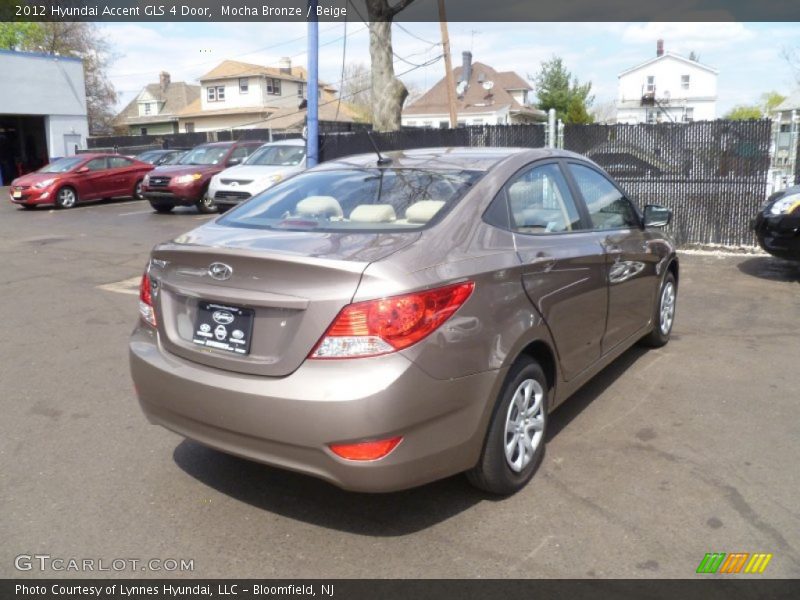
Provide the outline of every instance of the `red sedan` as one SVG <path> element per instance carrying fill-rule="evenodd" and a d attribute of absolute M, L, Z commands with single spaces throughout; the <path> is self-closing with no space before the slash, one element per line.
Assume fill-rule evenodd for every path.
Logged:
<path fill-rule="evenodd" d="M 141 186 L 144 176 L 153 169 L 153 165 L 115 154 L 88 153 L 75 156 L 58 159 L 39 170 L 13 180 L 10 189 L 11 201 L 25 208 L 31 208 L 40 204 L 54 205 L 58 208 L 70 208 L 81 202 L 117 197 L 129 197 L 142 198 Z"/>

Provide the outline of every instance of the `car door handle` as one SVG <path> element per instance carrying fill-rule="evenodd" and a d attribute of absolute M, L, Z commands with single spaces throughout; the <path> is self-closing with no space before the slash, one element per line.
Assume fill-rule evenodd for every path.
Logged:
<path fill-rule="evenodd" d="M 538 253 L 534 258 L 530 260 L 528 264 L 536 266 L 541 268 L 547 271 L 551 270 L 556 264 L 556 258 L 550 255 L 542 253 Z"/>

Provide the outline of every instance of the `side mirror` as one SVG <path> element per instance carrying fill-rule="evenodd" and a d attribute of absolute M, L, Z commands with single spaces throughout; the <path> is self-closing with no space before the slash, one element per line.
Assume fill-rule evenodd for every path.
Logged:
<path fill-rule="evenodd" d="M 672 215 L 672 211 L 665 207 L 658 205 L 646 205 L 644 208 L 644 223 L 645 227 L 666 227 L 671 221 Z"/>
<path fill-rule="evenodd" d="M 235 166 L 241 164 L 242 160 L 241 158 L 232 158 L 227 161 L 227 165 L 228 167 Z"/>
<path fill-rule="evenodd" d="M 84 166 L 80 168 L 75 172 L 81 174 L 89 172 L 91 170 L 87 167 L 89 166 Z"/>

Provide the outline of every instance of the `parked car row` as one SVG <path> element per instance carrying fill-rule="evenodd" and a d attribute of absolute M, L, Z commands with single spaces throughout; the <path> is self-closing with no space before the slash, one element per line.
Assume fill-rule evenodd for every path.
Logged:
<path fill-rule="evenodd" d="M 148 200 L 156 212 L 168 213 L 177 205 L 195 205 L 201 213 L 222 212 L 300 171 L 305 170 L 305 141 L 300 139 L 264 144 L 258 141 L 222 142 L 203 144 L 192 149 L 148 150 L 133 158 L 111 153 L 88 153 L 55 160 L 38 171 L 13 180 L 10 189 L 11 201 L 25 209 L 40 205 L 53 205 L 58 208 L 70 208 L 79 203 L 117 197 L 131 197 Z"/>

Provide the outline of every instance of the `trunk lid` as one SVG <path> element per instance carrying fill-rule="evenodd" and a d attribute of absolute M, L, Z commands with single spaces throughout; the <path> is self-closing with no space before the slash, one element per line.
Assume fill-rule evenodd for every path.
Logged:
<path fill-rule="evenodd" d="M 158 290 L 154 295 L 160 337 L 166 350 L 185 359 L 216 368 L 262 376 L 286 376 L 299 367 L 343 306 L 350 302 L 357 288 L 364 270 L 372 262 L 384 258 L 419 238 L 419 233 L 386 234 L 298 232 L 269 231 L 223 227 L 211 223 L 173 241 L 157 246 L 152 252 L 151 277 Z M 194 343 L 198 328 L 198 316 L 206 303 L 252 311 L 249 354 L 243 355 Z M 211 263 L 222 263 L 231 269 L 230 277 L 225 280 L 216 280 L 208 273 Z"/>

